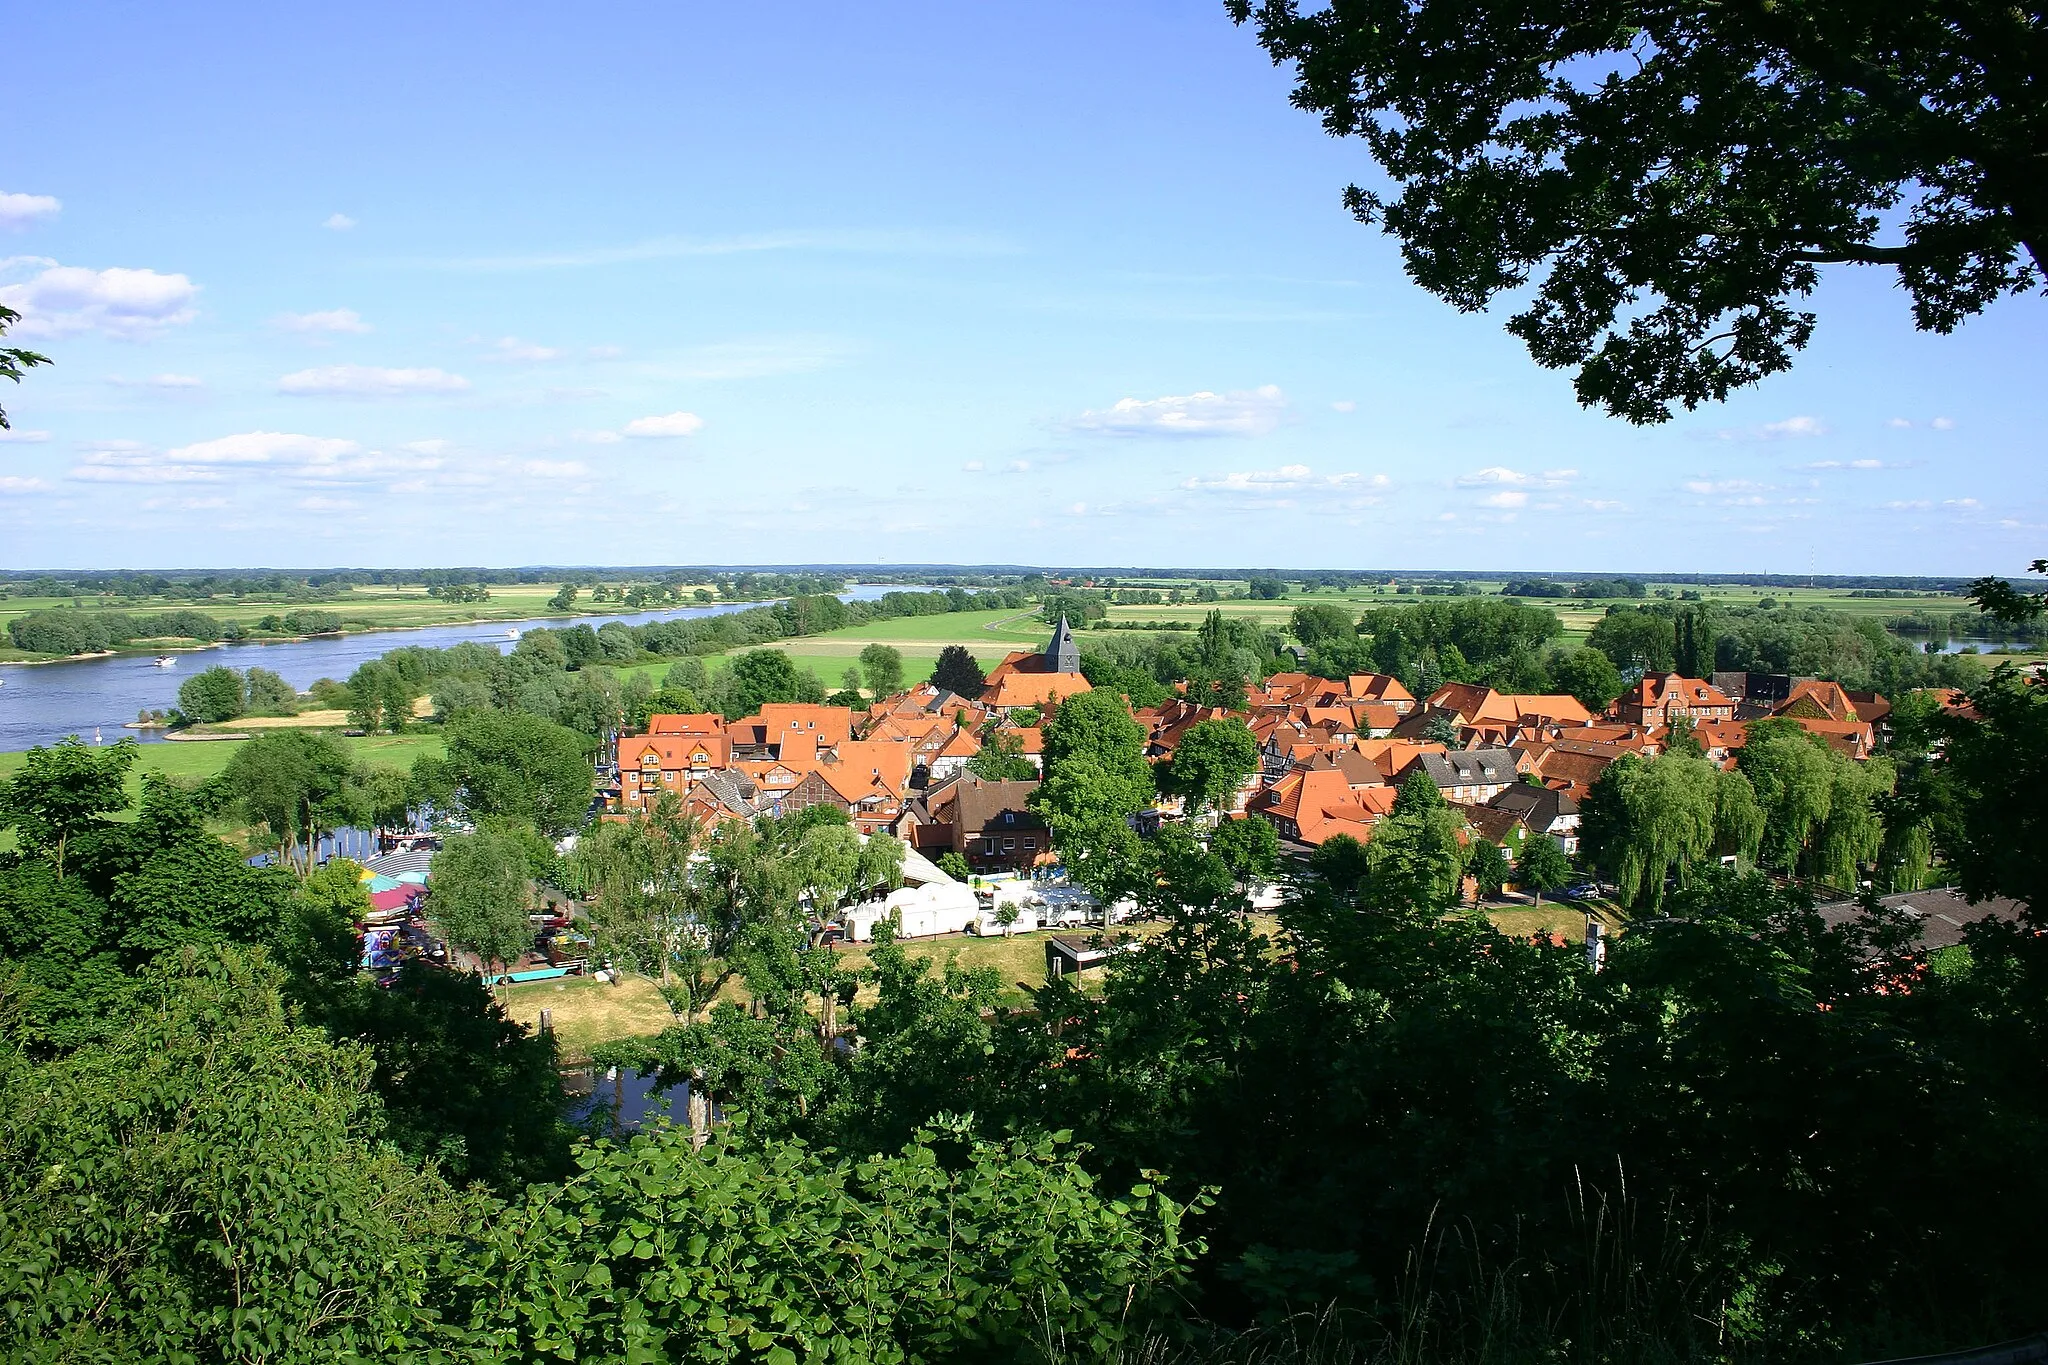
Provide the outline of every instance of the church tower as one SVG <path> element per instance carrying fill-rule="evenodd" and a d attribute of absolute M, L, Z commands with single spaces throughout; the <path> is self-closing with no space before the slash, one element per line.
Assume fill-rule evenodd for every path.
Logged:
<path fill-rule="evenodd" d="M 1066 617 L 1062 614 L 1045 652 L 1046 671 L 1071 674 L 1080 672 L 1078 650 Z"/>

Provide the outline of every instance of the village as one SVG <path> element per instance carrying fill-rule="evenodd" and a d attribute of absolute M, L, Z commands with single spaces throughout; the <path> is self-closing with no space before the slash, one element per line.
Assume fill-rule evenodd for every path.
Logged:
<path fill-rule="evenodd" d="M 1092 692 L 1068 621 L 1059 619 L 1044 650 L 1013 651 L 988 673 L 980 695 L 962 696 L 928 681 L 874 700 L 863 710 L 821 703 L 771 703 L 736 721 L 713 714 L 651 714 L 643 731 L 617 736 L 600 790 L 606 820 L 627 820 L 668 803 L 703 826 L 795 814 L 820 804 L 841 811 L 862 836 L 891 835 L 906 846 L 901 889 L 846 911 L 829 932 L 864 941 L 884 918 L 901 938 L 1114 923 L 1132 906 L 1101 907 L 1067 879 L 1053 829 L 1033 800 L 1042 783 L 1046 724 L 1068 700 Z M 1160 706 L 1126 709 L 1143 731 L 1148 763 L 1170 764 L 1184 736 L 1207 721 L 1242 725 L 1256 745 L 1257 763 L 1224 799 L 1196 812 L 1184 795 L 1162 795 L 1130 820 L 1141 835 L 1178 822 L 1267 821 L 1287 865 L 1300 865 L 1340 835 L 1367 844 L 1409 781 L 1420 773 L 1462 822 L 1461 839 L 1495 844 L 1512 868 L 1535 839 L 1551 840 L 1569 861 L 1579 852 L 1580 805 L 1604 770 L 1627 754 L 1651 760 L 1679 737 L 1721 768 L 1731 768 L 1753 720 L 1788 719 L 1852 761 L 1872 756 L 1892 708 L 1884 697 L 1813 679 L 1733 672 L 1702 679 L 1667 673 L 1644 675 L 1602 714 L 1569 695 L 1519 695 L 1453 682 L 1417 699 L 1392 675 L 1365 673 L 1336 679 L 1279 671 L 1248 688 L 1241 710 L 1173 697 Z M 974 770 L 984 749 L 1022 760 L 1033 776 L 985 777 Z M 1517 883 L 1487 889 L 1467 874 L 1463 899 L 1477 904 L 1489 890 L 1517 901 Z M 1574 873 L 1562 890 L 1591 901 L 1601 888 Z M 1278 903 L 1270 884 L 1254 895 Z"/>

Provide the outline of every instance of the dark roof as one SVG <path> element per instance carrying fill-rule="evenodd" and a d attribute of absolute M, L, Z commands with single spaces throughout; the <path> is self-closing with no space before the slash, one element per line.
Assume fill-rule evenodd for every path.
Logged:
<path fill-rule="evenodd" d="M 1920 930 L 1914 946 L 1927 951 L 1962 943 L 1966 926 L 1984 919 L 2019 920 L 2026 908 L 2022 902 L 2009 899 L 1989 899 L 1972 904 L 1954 889 L 1937 889 L 1889 895 L 1879 898 L 1884 906 L 1900 909 L 1919 922 Z M 1816 910 L 1830 927 L 1837 927 L 1853 919 L 1862 912 L 1857 901 L 1841 901 L 1816 906 Z"/>
<path fill-rule="evenodd" d="M 1305 766 L 1310 770 L 1334 769 L 1343 772 L 1349 786 L 1358 787 L 1385 785 L 1385 776 L 1371 760 L 1357 750 L 1346 750 L 1338 754 L 1318 753 Z"/>
<path fill-rule="evenodd" d="M 1494 796 L 1488 804 L 1497 809 L 1511 812 L 1531 829 L 1547 831 L 1558 818 L 1579 814 L 1578 803 L 1565 791 L 1518 782 Z"/>
<path fill-rule="evenodd" d="M 1518 782 L 1517 754 L 1512 749 L 1494 748 L 1455 751 L 1445 754 L 1423 754 L 1420 760 L 1424 770 L 1439 788 Z"/>
<path fill-rule="evenodd" d="M 1514 828 L 1523 824 L 1516 812 L 1489 805 L 1463 808 L 1463 814 L 1474 830 L 1483 838 L 1498 845 L 1508 838 Z"/>
<path fill-rule="evenodd" d="M 1036 779 L 988 781 L 964 772 L 957 780 L 957 826 L 962 835 L 981 831 L 1000 823 L 1004 812 L 1015 812 L 1015 818 L 1008 828 L 1037 830 L 1045 828 L 1044 822 L 1025 804 L 1040 784 Z"/>
<path fill-rule="evenodd" d="M 741 817 L 750 818 L 760 813 L 758 805 L 758 786 L 729 770 L 712 770 L 697 782 L 697 789 L 713 796 L 722 806 Z"/>

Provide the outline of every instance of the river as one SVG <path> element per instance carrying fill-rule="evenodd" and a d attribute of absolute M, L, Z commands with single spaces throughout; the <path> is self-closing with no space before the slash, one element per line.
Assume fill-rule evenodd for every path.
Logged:
<path fill-rule="evenodd" d="M 761 606 L 761 602 L 717 604 L 618 615 L 483 622 L 321 637 L 286 642 L 223 644 L 203 650 L 176 653 L 174 667 L 158 668 L 148 656 L 120 655 L 29 665 L 0 665 L 0 752 L 17 751 L 75 734 L 90 739 L 97 729 L 107 744 L 125 736 L 151 742 L 161 739 L 162 731 L 122 729 L 144 709 L 167 709 L 174 705 L 181 680 L 214 663 L 242 669 L 257 665 L 277 673 L 302 692 L 320 677 L 346 680 L 360 664 L 406 645 L 439 648 L 471 640 L 511 649 L 514 632 L 538 627 L 599 626 L 615 621 L 631 625 L 725 614 Z M 929 591 L 915 586 L 862 584 L 840 595 L 847 600 L 872 600 L 890 591 Z"/>

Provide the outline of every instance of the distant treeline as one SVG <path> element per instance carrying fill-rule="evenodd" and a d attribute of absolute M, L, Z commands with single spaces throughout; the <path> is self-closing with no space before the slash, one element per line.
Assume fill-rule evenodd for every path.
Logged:
<path fill-rule="evenodd" d="M 59 656 L 101 651 L 143 640 L 189 640 L 201 643 L 245 639 L 251 634 L 238 623 L 225 622 L 193 609 L 140 615 L 117 611 L 83 611 L 68 609 L 48 609 L 28 613 L 9 622 L 8 633 L 16 649 Z M 344 618 L 331 611 L 305 609 L 265 617 L 258 624 L 258 632 L 291 635 L 312 635 L 340 631 Z"/>

